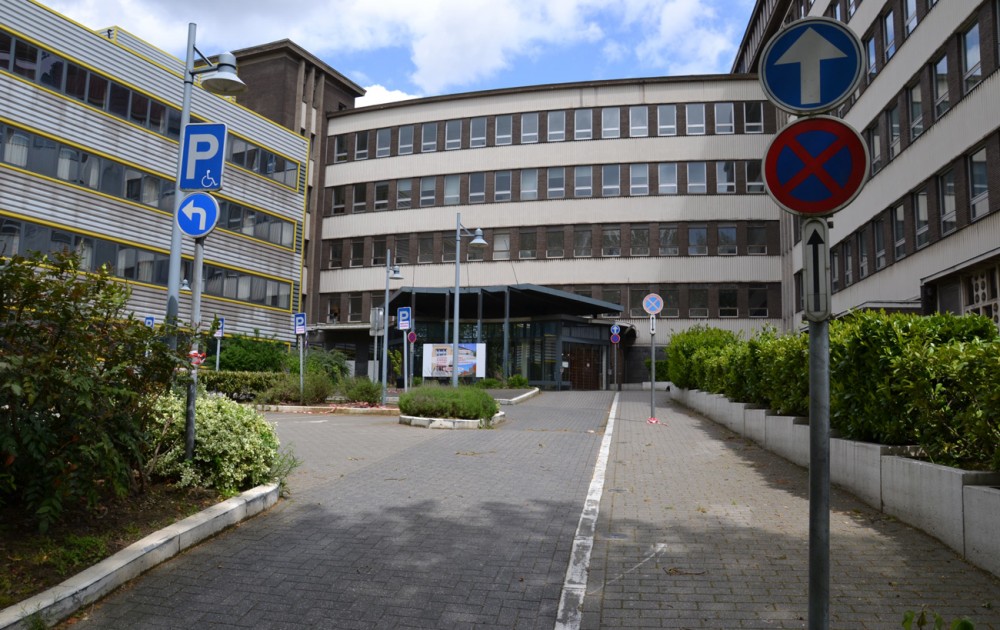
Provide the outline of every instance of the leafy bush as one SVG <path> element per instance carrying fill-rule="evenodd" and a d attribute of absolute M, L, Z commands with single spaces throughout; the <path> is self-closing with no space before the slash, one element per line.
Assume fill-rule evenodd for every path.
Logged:
<path fill-rule="evenodd" d="M 498 389 L 503 388 L 503 383 L 501 380 L 487 377 L 482 379 L 477 380 L 474 384 L 474 386 L 483 389 Z"/>
<path fill-rule="evenodd" d="M 757 346 L 757 374 L 747 376 L 748 379 L 757 378 L 758 382 L 755 386 L 759 392 L 762 403 L 781 415 L 808 415 L 809 405 L 808 335 L 801 333 L 762 338 Z"/>
<path fill-rule="evenodd" d="M 132 473 L 143 468 L 147 430 L 153 414 L 151 400 L 168 387 L 182 359 L 157 337 L 178 332 L 163 326 L 153 331 L 126 311 L 130 290 L 104 270 L 95 274 L 79 274 L 77 256 L 60 252 L 47 257 L 37 254 L 27 259 L 16 255 L 0 264 L 0 490 L 0 503 L 20 503 L 33 513 L 42 531 L 59 519 L 64 507 L 76 505 L 92 506 L 109 493 L 120 497 L 137 488 L 144 479 Z M 182 338 L 177 345 L 185 349 L 187 340 Z"/>
<path fill-rule="evenodd" d="M 272 481 L 272 469 L 277 460 L 279 442 L 273 426 L 251 407 L 234 402 L 223 396 L 211 395 L 199 396 L 196 401 L 194 458 L 190 461 L 184 461 L 186 414 L 186 399 L 173 394 L 158 397 L 156 404 L 157 413 L 154 430 L 156 437 L 154 457 L 151 461 L 151 473 L 174 481 L 181 486 L 214 487 L 225 493 L 235 493 Z"/>
<path fill-rule="evenodd" d="M 701 369 L 694 356 L 699 349 L 719 349 L 725 346 L 736 343 L 738 339 L 734 333 L 727 331 L 700 326 L 696 326 L 684 331 L 674 333 L 667 348 L 667 357 L 669 380 L 678 387 L 686 389 L 701 389 L 699 370 Z"/>
<path fill-rule="evenodd" d="M 264 404 L 278 404 L 282 403 L 311 405 L 324 403 L 335 391 L 335 387 L 325 372 L 307 372 L 300 380 L 299 374 L 279 374 L 270 388 L 263 392 L 256 398 L 257 402 Z"/>
<path fill-rule="evenodd" d="M 407 415 L 426 417 L 490 420 L 499 410 L 497 403 L 488 393 L 479 388 L 468 386 L 461 386 L 456 388 L 433 386 L 414 388 L 400 397 L 400 413 Z"/>
<path fill-rule="evenodd" d="M 348 401 L 366 403 L 373 406 L 378 406 L 381 402 L 381 384 L 370 380 L 366 377 L 354 377 L 341 382 L 339 389 L 339 393 Z"/>
<path fill-rule="evenodd" d="M 310 349 L 305 353 L 306 367 L 306 374 L 315 373 L 324 375 L 332 382 L 336 382 L 348 376 L 348 368 L 346 354 L 336 350 L 329 351 L 320 349 Z M 288 371 L 297 375 L 299 371 L 299 355 L 297 351 L 286 354 Z"/>
<path fill-rule="evenodd" d="M 219 358 L 220 370 L 258 372 L 280 372 L 284 370 L 287 353 L 286 346 L 271 338 L 261 337 L 255 329 L 253 337 L 242 335 L 227 336 L 223 341 Z"/>
<path fill-rule="evenodd" d="M 507 387 L 514 389 L 525 389 L 530 388 L 530 384 L 527 378 L 520 374 L 511 375 L 507 380 Z"/>
<path fill-rule="evenodd" d="M 264 372 L 216 371 L 203 370 L 198 373 L 198 383 L 204 386 L 206 390 L 222 394 L 238 402 L 248 402 L 256 400 L 260 395 L 275 386 L 285 375 L 275 372 Z"/>
<path fill-rule="evenodd" d="M 666 360 L 658 360 L 656 363 L 656 368 L 655 377 L 658 382 L 664 382 L 669 381 L 669 377 L 668 364 Z M 645 368 L 645 373 L 648 374 L 650 370 L 651 359 L 647 358 L 643 360 Z"/>

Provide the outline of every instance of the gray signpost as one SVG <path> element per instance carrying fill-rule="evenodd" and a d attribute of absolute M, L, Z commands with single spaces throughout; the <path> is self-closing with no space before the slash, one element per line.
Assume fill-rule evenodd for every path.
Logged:
<path fill-rule="evenodd" d="M 655 408 L 656 368 L 655 349 L 656 315 L 663 309 L 663 300 L 658 294 L 650 293 L 643 298 L 643 308 L 650 316 L 651 357 L 650 370 L 651 397 L 650 416 L 648 422 L 657 423 Z"/>

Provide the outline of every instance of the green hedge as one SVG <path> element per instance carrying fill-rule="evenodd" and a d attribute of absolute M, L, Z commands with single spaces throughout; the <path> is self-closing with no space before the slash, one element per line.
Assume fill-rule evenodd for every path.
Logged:
<path fill-rule="evenodd" d="M 433 386 L 423 386 L 411 390 L 400 397 L 399 405 L 401 414 L 422 417 L 443 418 L 476 419 L 488 421 L 498 412 L 499 408 L 495 400 L 484 390 L 471 386 L 460 386 L 456 388 Z"/>
<path fill-rule="evenodd" d="M 198 376 L 199 384 L 203 385 L 206 390 L 222 394 L 233 400 L 240 402 L 247 402 L 256 400 L 261 394 L 276 386 L 286 375 L 279 372 L 212 371 L 208 370 L 200 370 Z"/>
<path fill-rule="evenodd" d="M 830 323 L 831 426 L 849 439 L 890 444 L 919 444 L 930 459 L 941 463 L 1000 469 L 1000 388 L 996 387 L 1000 366 L 1000 341 L 995 323 L 985 317 L 942 314 L 926 316 L 865 311 Z M 808 335 L 802 332 L 779 336 L 767 329 L 746 342 L 725 331 L 697 327 L 675 334 L 667 349 L 671 379 L 678 387 L 721 393 L 733 400 L 761 405 L 785 415 L 808 415 Z"/>

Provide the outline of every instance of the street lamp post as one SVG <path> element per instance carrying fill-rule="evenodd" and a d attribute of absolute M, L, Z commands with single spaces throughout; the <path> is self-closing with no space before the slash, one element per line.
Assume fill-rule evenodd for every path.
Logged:
<path fill-rule="evenodd" d="M 202 87 L 213 93 L 226 96 L 238 95 L 246 91 L 247 87 L 236 75 L 236 58 L 230 53 L 221 53 L 216 64 L 211 63 L 195 46 L 196 32 L 196 23 L 189 23 L 180 126 L 180 140 L 183 141 L 187 127 L 190 121 L 190 111 L 194 77 L 199 74 L 214 73 L 211 77 L 206 77 L 202 82 Z M 179 308 L 179 298 L 181 278 L 181 249 L 182 235 L 176 220 L 183 200 L 183 192 L 180 187 L 183 167 L 182 161 L 183 147 L 179 145 L 174 193 L 174 211 L 172 224 L 167 288 L 166 322 L 176 324 Z M 207 65 L 196 70 L 194 66 L 194 56 L 196 52 Z M 169 339 L 170 348 L 176 349 L 177 336 L 171 335 Z"/>
<path fill-rule="evenodd" d="M 383 306 L 383 331 L 381 367 L 382 386 L 381 391 L 381 403 L 383 407 L 387 404 L 387 369 L 388 355 L 387 348 L 388 344 L 389 300 L 389 284 L 390 280 L 397 280 L 404 279 L 398 266 L 391 265 L 391 250 L 387 250 L 386 255 L 386 269 L 385 292 Z"/>
<path fill-rule="evenodd" d="M 478 228 L 472 233 L 461 224 L 460 213 L 456 213 L 455 254 L 455 286 L 453 316 L 453 342 L 451 386 L 456 388 L 458 384 L 458 376 L 459 326 L 460 301 L 459 296 L 460 286 L 461 236 L 465 235 L 473 238 L 469 245 L 470 249 L 479 249 L 485 247 L 488 243 L 484 240 L 482 230 Z"/>

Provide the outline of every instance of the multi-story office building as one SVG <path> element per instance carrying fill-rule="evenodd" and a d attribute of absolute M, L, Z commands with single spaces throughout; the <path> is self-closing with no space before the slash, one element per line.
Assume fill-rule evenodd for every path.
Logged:
<path fill-rule="evenodd" d="M 92 31 L 31 0 L 4 2 L 0 30 L 0 255 L 71 248 L 79 252 L 86 270 L 108 265 L 132 290 L 131 306 L 138 317 L 151 315 L 161 322 L 166 310 L 166 284 L 173 212 L 184 63 L 116 28 Z M 308 140 L 239 105 L 195 87 L 192 102 L 192 122 L 220 122 L 228 124 L 227 161 L 218 227 L 206 240 L 203 318 L 226 317 L 226 332 L 255 333 L 292 341 L 291 314 L 301 309 L 299 284 L 302 273 L 302 233 L 307 189 Z M 184 278 L 191 278 L 192 240 L 184 239 Z M 190 318 L 190 291 L 181 290 L 180 318 Z"/>
<path fill-rule="evenodd" d="M 857 308 L 884 308 L 927 312 L 982 313 L 999 322 L 997 276 L 1000 259 L 1000 217 L 993 209 L 1000 199 L 1000 121 L 995 108 L 1000 96 L 1000 36 L 1000 4 L 995 0 L 759 0 L 733 69 L 737 72 L 755 72 L 766 37 L 786 22 L 808 15 L 822 15 L 846 22 L 861 39 L 868 60 L 864 78 L 858 93 L 837 112 L 866 138 L 871 156 L 871 179 L 858 197 L 833 217 L 831 259 L 833 310 L 838 315 Z M 798 229 L 791 217 L 783 219 L 784 251 L 785 325 L 792 328 L 801 320 L 801 261 Z"/>

